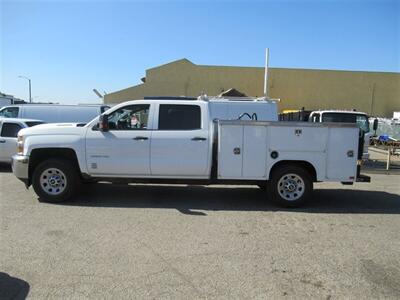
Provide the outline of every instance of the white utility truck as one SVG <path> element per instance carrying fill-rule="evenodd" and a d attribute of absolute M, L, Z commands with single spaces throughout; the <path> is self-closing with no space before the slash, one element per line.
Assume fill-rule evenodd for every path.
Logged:
<path fill-rule="evenodd" d="M 359 149 L 359 130 L 356 124 L 326 123 L 277 122 L 277 106 L 275 102 L 264 99 L 211 99 L 200 97 L 196 100 L 161 98 L 130 101 L 115 106 L 84 126 L 73 124 L 47 124 L 21 130 L 18 136 L 18 154 L 13 157 L 13 173 L 28 186 L 32 184 L 35 191 L 41 199 L 51 202 L 67 200 L 77 192 L 81 183 L 101 181 L 124 183 L 138 182 L 143 183 L 232 184 L 252 184 L 266 187 L 271 199 L 284 206 L 299 206 L 312 196 L 313 182 L 333 181 L 351 184 L 357 181 L 369 181 L 369 177 L 361 175 L 358 165 Z"/>

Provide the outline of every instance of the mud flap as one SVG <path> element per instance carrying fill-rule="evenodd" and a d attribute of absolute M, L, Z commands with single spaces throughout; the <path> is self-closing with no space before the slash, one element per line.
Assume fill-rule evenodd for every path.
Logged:
<path fill-rule="evenodd" d="M 361 166 L 359 163 L 357 166 L 357 173 L 356 182 L 362 182 L 367 183 L 371 182 L 371 180 L 370 176 L 364 175 L 360 173 L 361 171 Z"/>
<path fill-rule="evenodd" d="M 356 182 L 360 182 L 369 183 L 371 182 L 371 180 L 370 176 L 365 175 L 361 174 L 357 176 L 356 181 Z"/>

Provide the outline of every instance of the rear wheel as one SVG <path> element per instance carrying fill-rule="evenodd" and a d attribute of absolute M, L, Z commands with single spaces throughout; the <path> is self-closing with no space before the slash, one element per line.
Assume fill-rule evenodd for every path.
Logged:
<path fill-rule="evenodd" d="M 313 181 L 308 171 L 302 167 L 297 165 L 285 165 L 273 171 L 268 186 L 268 193 L 270 198 L 276 203 L 281 206 L 288 207 L 297 207 L 302 205 L 309 200 L 312 194 L 313 186 Z"/>
<path fill-rule="evenodd" d="M 49 159 L 39 164 L 34 170 L 32 178 L 32 184 L 35 191 L 41 200 L 48 202 L 61 202 L 70 199 L 77 191 L 81 182 L 77 169 L 68 161 L 60 159 Z"/>

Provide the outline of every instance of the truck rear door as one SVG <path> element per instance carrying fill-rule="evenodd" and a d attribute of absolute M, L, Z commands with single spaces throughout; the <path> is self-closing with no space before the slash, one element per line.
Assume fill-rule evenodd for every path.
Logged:
<path fill-rule="evenodd" d="M 179 178 L 180 176 L 184 177 L 201 178 L 207 176 L 208 170 L 208 162 L 210 149 L 208 115 L 208 111 L 206 105 L 194 104 L 167 104 L 159 103 L 157 117 L 155 121 L 157 129 L 153 131 L 152 135 L 150 155 L 150 161 L 151 175 L 154 176 Z"/>

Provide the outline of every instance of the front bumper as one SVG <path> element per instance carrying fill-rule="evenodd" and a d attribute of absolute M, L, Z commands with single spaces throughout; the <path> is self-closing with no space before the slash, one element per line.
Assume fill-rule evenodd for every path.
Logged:
<path fill-rule="evenodd" d="M 16 155 L 12 156 L 12 170 L 14 175 L 19 179 L 24 182 L 26 186 L 29 186 L 29 156 L 19 155 Z"/>

